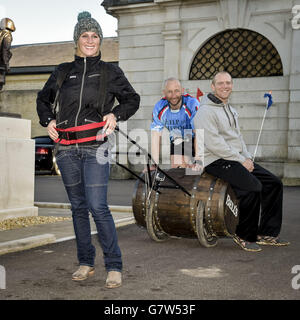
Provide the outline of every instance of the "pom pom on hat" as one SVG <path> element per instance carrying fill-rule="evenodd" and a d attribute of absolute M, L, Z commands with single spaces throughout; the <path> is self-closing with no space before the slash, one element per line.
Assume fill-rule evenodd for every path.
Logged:
<path fill-rule="evenodd" d="M 84 12 L 79 13 L 77 19 L 78 21 L 76 25 L 75 24 L 73 39 L 76 44 L 81 34 L 85 32 L 93 32 L 97 33 L 100 38 L 100 42 L 101 40 L 102 42 L 103 36 L 102 30 L 98 22 L 94 19 L 92 17 L 90 13 L 86 11 L 82 11 Z"/>
<path fill-rule="evenodd" d="M 85 11 L 84 11 L 80 13 L 79 12 L 77 19 L 79 21 L 83 19 L 91 18 L 91 14 L 89 12 Z"/>

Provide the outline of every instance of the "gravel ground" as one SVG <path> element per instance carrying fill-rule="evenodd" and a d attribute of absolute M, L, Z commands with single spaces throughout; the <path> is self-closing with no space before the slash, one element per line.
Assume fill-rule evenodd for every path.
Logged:
<path fill-rule="evenodd" d="M 0 222 L 0 231 L 10 230 L 15 229 L 32 226 L 34 225 L 45 224 L 54 223 L 62 221 L 70 220 L 72 219 L 68 217 L 64 217 L 44 216 L 29 216 L 27 217 L 23 217 L 7 219 Z"/>

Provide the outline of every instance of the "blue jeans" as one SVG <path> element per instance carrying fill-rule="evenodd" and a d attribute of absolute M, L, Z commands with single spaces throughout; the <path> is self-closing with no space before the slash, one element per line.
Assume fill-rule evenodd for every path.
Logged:
<path fill-rule="evenodd" d="M 91 232 L 89 216 L 90 211 L 97 227 L 98 239 L 102 248 L 104 256 L 105 267 L 107 271 L 122 271 L 122 263 L 121 252 L 119 247 L 115 225 L 111 214 L 107 204 L 107 188 L 109 177 L 110 165 L 105 156 L 105 152 L 100 152 L 102 147 L 72 147 L 66 150 L 58 151 L 56 158 L 61 174 L 71 205 L 74 229 L 76 237 L 77 251 L 77 255 L 80 265 L 90 266 L 94 267 L 95 249 L 91 240 Z"/>

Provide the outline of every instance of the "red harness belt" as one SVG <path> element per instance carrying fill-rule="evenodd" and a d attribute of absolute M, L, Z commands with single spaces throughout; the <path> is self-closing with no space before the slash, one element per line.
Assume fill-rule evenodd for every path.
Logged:
<path fill-rule="evenodd" d="M 57 128 L 55 129 L 59 132 L 64 132 L 69 133 L 80 132 L 98 128 L 104 127 L 106 123 L 106 121 L 102 121 L 104 122 L 94 123 L 89 124 L 73 127 L 67 128 L 65 129 Z M 100 140 L 107 136 L 105 133 L 94 136 L 86 137 L 78 139 L 71 139 L 73 140 L 67 139 L 63 139 L 59 138 L 54 141 L 58 143 L 65 145 L 69 145 L 79 143 L 87 142 L 96 140 Z"/>

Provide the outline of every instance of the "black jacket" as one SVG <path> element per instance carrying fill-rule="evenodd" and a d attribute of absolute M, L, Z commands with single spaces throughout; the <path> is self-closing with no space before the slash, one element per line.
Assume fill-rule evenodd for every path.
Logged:
<path fill-rule="evenodd" d="M 99 84 L 100 74 L 100 56 L 83 58 L 76 56 L 71 69 L 61 87 L 59 98 L 59 112 L 57 116 L 53 113 L 52 107 L 55 97 L 57 89 L 57 76 L 64 64 L 59 65 L 51 75 L 41 91 L 38 93 L 37 102 L 37 112 L 39 116 L 41 125 L 46 127 L 52 119 L 57 119 L 57 127 L 65 129 L 71 127 L 83 125 L 93 122 L 102 122 L 102 116 L 112 112 L 116 116 L 117 120 L 125 121 L 135 113 L 139 109 L 140 98 L 128 81 L 123 72 L 119 67 L 111 63 L 107 63 L 107 91 L 104 105 L 101 116 L 97 107 L 100 83 Z M 114 107 L 115 98 L 118 100 L 119 104 Z"/>

